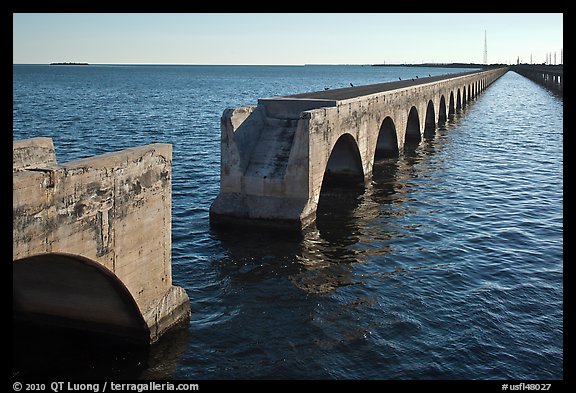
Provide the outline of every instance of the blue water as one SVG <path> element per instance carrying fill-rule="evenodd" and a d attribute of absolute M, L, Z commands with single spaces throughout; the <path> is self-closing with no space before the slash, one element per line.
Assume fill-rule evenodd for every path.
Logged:
<path fill-rule="evenodd" d="M 522 76 L 509 71 L 455 117 L 411 152 L 376 161 L 372 182 L 363 190 L 333 190 L 321 196 L 317 223 L 300 237 L 249 231 L 218 231 L 209 227 L 208 208 L 219 192 L 220 116 L 225 108 L 256 104 L 258 98 L 398 80 L 467 70 L 407 67 L 338 66 L 65 66 L 13 65 L 13 139 L 52 136 L 59 162 L 154 142 L 173 143 L 172 259 L 174 283 L 185 288 L 191 300 L 192 316 L 188 326 L 167 335 L 146 354 L 38 350 L 25 365 L 18 363 L 13 367 L 14 376 L 59 375 L 118 378 L 233 379 L 276 378 L 333 379 L 563 379 L 563 101 Z"/>

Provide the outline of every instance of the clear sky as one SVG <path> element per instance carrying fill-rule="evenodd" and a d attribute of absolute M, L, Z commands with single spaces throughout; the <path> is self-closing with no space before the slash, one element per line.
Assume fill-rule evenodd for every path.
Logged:
<path fill-rule="evenodd" d="M 548 53 L 556 54 L 556 63 L 560 63 L 563 46 L 563 13 L 488 13 L 484 14 L 430 13 L 421 14 L 383 13 L 234 13 L 230 14 L 112 13 L 41 13 L 15 13 L 13 17 L 13 64 L 41 64 L 66 61 L 96 63 L 151 64 L 348 64 L 449 62 L 483 63 L 485 30 L 487 34 L 488 63 L 516 63 L 517 57 L 523 62 L 543 63 Z"/>

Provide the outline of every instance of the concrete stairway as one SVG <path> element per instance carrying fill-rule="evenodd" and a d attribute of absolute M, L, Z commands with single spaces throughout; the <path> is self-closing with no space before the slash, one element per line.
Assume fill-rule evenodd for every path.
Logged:
<path fill-rule="evenodd" d="M 254 147 L 244 176 L 271 179 L 279 179 L 283 178 L 286 171 L 294 137 L 299 119 L 283 119 L 267 117 L 263 129 L 261 130 L 259 138 Z"/>

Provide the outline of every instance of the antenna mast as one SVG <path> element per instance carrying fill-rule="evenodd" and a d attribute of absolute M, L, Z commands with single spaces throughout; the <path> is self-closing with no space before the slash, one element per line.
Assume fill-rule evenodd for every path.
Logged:
<path fill-rule="evenodd" d="M 484 64 L 486 64 L 488 63 L 487 48 L 487 42 L 486 29 L 485 31 L 485 36 L 484 49 L 483 60 Z"/>

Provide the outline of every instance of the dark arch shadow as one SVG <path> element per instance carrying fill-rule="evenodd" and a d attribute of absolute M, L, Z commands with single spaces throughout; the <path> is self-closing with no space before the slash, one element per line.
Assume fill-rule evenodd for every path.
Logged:
<path fill-rule="evenodd" d="M 376 159 L 381 158 L 387 158 L 398 157 L 399 154 L 397 138 L 396 129 L 395 125 L 392 119 L 389 116 L 385 118 L 380 127 L 376 146 L 375 157 Z"/>
<path fill-rule="evenodd" d="M 406 129 L 405 138 L 405 151 L 413 151 L 418 145 L 421 141 L 422 137 L 420 133 L 420 122 L 417 109 L 413 106 L 409 111 Z"/>
<path fill-rule="evenodd" d="M 24 258 L 13 262 L 13 304 L 12 371 L 14 378 L 53 379 L 134 379 L 138 378 L 169 379 L 176 370 L 176 366 L 187 346 L 188 329 L 184 328 L 169 331 L 153 344 L 148 346 L 148 329 L 133 298 L 124 285 L 113 273 L 98 263 L 76 255 L 53 253 Z M 77 310 L 78 306 L 86 308 L 81 313 L 88 318 L 78 319 Z M 110 323 L 125 320 L 121 326 Z"/>
<path fill-rule="evenodd" d="M 322 183 L 322 189 L 336 185 L 351 185 L 364 183 L 364 175 L 360 153 L 356 142 L 352 135 L 348 134 L 343 134 L 337 141 L 334 146 L 330 155 L 325 171 Z"/>
<path fill-rule="evenodd" d="M 139 344 L 149 343 L 149 329 L 134 299 L 123 283 L 110 271 L 100 264 L 81 256 L 59 253 L 52 253 L 27 257 L 13 262 L 13 310 L 14 318 L 25 322 L 120 337 Z"/>
<path fill-rule="evenodd" d="M 456 108 L 454 96 L 454 92 L 452 91 L 451 90 L 449 98 L 448 117 L 449 119 L 454 117 L 454 116 L 456 112 Z"/>
<path fill-rule="evenodd" d="M 457 90 L 456 105 L 456 113 L 460 113 L 461 112 L 463 108 L 461 94 L 460 89 Z"/>
<path fill-rule="evenodd" d="M 435 134 L 436 128 L 436 117 L 434 107 L 432 100 L 429 100 L 427 106 L 426 112 L 424 132 L 424 136 L 432 136 Z"/>
<path fill-rule="evenodd" d="M 438 125 L 439 127 L 445 125 L 445 124 L 447 120 L 447 112 L 446 101 L 444 95 L 442 95 L 440 101 L 438 119 Z"/>

